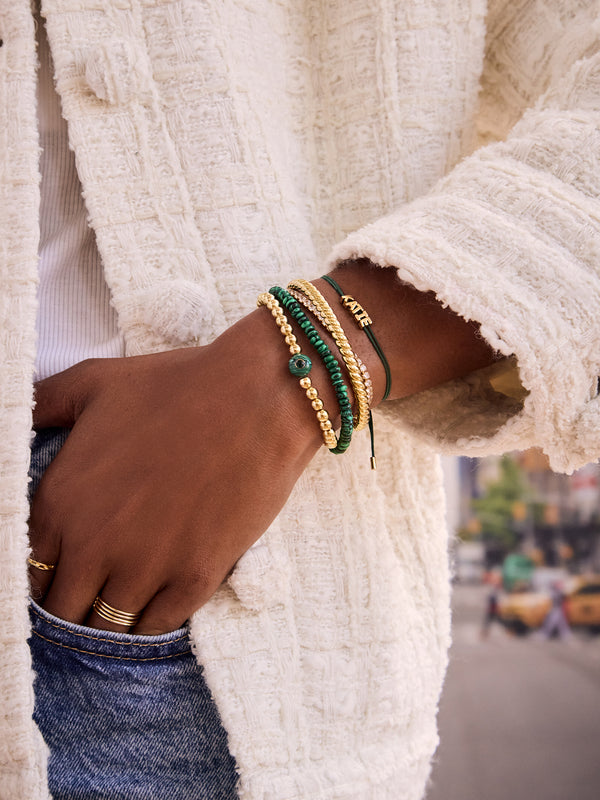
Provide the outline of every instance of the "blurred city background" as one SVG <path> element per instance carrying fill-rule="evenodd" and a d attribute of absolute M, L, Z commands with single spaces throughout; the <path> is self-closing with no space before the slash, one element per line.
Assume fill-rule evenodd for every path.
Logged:
<path fill-rule="evenodd" d="M 439 717 L 441 743 L 436 758 L 427 800 L 596 800 L 600 797 L 600 465 L 590 464 L 569 477 L 553 473 L 541 452 L 533 451 L 486 459 L 445 459 L 444 466 L 449 499 L 448 512 L 453 538 L 452 555 L 454 571 L 453 640 L 448 674 Z"/>

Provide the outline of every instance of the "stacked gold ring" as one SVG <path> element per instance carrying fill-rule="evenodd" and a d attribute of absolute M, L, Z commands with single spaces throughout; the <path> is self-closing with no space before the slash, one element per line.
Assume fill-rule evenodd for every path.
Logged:
<path fill-rule="evenodd" d="M 358 413 L 355 426 L 356 431 L 362 430 L 369 422 L 370 413 L 367 389 L 364 377 L 360 369 L 354 353 L 336 316 L 324 297 L 312 283 L 303 279 L 297 279 L 289 283 L 288 290 L 297 290 L 309 298 L 320 313 L 320 318 L 333 337 L 340 352 L 349 374 L 351 383 L 356 399 L 358 407 Z"/>
<path fill-rule="evenodd" d="M 115 608 L 107 603 L 98 595 L 93 602 L 93 610 L 101 617 L 106 620 L 125 627 L 133 627 L 139 620 L 141 616 L 141 612 L 132 613 L 123 611 Z"/>

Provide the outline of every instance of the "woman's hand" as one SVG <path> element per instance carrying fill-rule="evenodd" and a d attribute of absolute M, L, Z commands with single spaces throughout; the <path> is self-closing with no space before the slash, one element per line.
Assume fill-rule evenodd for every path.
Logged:
<path fill-rule="evenodd" d="M 57 566 L 53 573 L 30 568 L 33 594 L 50 613 L 67 620 L 101 629 L 126 630 L 100 617 L 91 607 L 97 595 L 117 610 L 143 613 L 133 632 L 154 635 L 180 627 L 215 591 L 244 552 L 262 535 L 282 507 L 294 484 L 320 445 L 319 431 L 309 404 L 287 369 L 288 350 L 270 315 L 262 308 L 242 320 L 209 346 L 132 358 L 85 361 L 36 385 L 35 427 L 73 427 L 68 440 L 43 477 L 31 506 L 30 531 L 33 558 Z"/>
<path fill-rule="evenodd" d="M 229 329 L 210 346 L 139 357 L 85 362 L 37 384 L 35 427 L 73 427 L 72 433 L 41 481 L 32 503 L 30 529 L 34 559 L 58 565 L 53 573 L 30 568 L 33 593 L 50 613 L 74 622 L 122 631 L 90 610 L 97 594 L 112 607 L 131 613 L 143 612 L 135 633 L 160 633 L 178 627 L 209 598 L 244 552 L 260 537 L 281 509 L 295 483 L 322 442 L 314 411 L 286 367 L 290 353 L 270 314 L 260 308 Z M 371 312 L 392 372 L 391 399 L 406 396 L 489 364 L 496 358 L 473 322 L 465 322 L 433 298 L 399 282 L 394 271 L 359 262 L 338 268 L 331 274 Z M 342 317 L 350 343 L 368 367 L 374 383 L 375 405 L 381 401 L 385 384 L 385 372 L 368 339 L 347 316 Z M 327 409 L 335 419 L 337 404 L 325 366 L 315 357 L 312 376 Z M 339 306 L 339 297 L 321 280 L 319 286 L 334 308 Z"/>

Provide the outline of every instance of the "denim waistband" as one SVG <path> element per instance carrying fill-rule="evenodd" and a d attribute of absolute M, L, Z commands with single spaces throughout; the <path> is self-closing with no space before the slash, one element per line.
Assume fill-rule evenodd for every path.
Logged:
<path fill-rule="evenodd" d="M 31 600 L 30 609 L 32 624 L 32 634 L 59 647 L 78 652 L 87 653 L 112 659 L 132 661 L 156 661 L 173 658 L 190 653 L 191 647 L 187 627 L 157 636 L 143 636 L 99 630 L 67 622 L 50 614 Z"/>

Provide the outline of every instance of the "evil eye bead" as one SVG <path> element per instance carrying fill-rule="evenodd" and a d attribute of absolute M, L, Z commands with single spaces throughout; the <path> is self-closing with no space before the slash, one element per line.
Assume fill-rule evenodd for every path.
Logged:
<path fill-rule="evenodd" d="M 301 353 L 292 356 L 289 360 L 288 365 L 290 373 L 294 376 L 303 378 L 308 375 L 312 368 L 312 363 L 309 357 Z"/>

